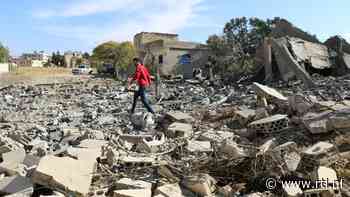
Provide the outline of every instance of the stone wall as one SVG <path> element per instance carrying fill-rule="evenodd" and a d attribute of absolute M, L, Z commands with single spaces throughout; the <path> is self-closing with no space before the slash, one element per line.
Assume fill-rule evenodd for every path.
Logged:
<path fill-rule="evenodd" d="M 0 63 L 0 75 L 1 73 L 5 73 L 9 72 L 9 64 L 7 63 Z"/>

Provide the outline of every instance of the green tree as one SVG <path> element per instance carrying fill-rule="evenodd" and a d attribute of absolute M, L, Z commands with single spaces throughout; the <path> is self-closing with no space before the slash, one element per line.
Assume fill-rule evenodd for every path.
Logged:
<path fill-rule="evenodd" d="M 223 31 L 223 35 L 220 36 L 216 35 L 210 36 L 207 41 L 208 46 L 212 53 L 216 63 L 216 69 L 219 69 L 222 73 L 226 73 L 226 71 L 231 71 L 240 74 L 250 72 L 254 69 L 254 56 L 257 46 L 263 41 L 265 37 L 269 36 L 271 32 L 272 23 L 271 19 L 266 21 L 256 18 L 252 18 L 248 19 L 245 17 L 231 19 L 224 27 Z"/>
<path fill-rule="evenodd" d="M 132 43 L 128 42 L 124 42 L 120 43 L 112 41 L 108 41 L 110 42 L 107 42 L 97 46 L 93 51 L 91 58 L 92 61 L 95 66 L 100 64 L 103 62 L 108 63 L 112 63 L 116 68 L 123 69 L 127 69 L 127 68 L 132 62 L 132 60 L 135 55 L 135 51 L 133 46 Z"/>
<path fill-rule="evenodd" d="M 82 55 L 84 59 L 89 60 L 90 58 L 90 54 L 86 52 L 84 53 L 82 54 L 84 55 Z"/>
<path fill-rule="evenodd" d="M 81 65 L 83 63 L 83 59 L 81 58 L 77 58 L 76 61 L 76 65 Z"/>
<path fill-rule="evenodd" d="M 8 48 L 4 47 L 0 42 L 0 63 L 3 63 L 8 62 L 9 58 L 9 52 Z"/>

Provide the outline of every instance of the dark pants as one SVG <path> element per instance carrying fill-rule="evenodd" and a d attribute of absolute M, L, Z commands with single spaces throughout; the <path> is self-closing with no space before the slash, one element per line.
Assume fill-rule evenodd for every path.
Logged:
<path fill-rule="evenodd" d="M 153 113 L 154 113 L 153 109 L 152 109 L 147 100 L 146 96 L 145 87 L 139 87 L 138 91 L 135 91 L 134 96 L 133 104 L 132 106 L 131 113 L 134 113 L 135 111 L 136 106 L 138 98 L 139 97 L 141 97 L 141 100 L 144 106 L 148 111 L 148 112 Z"/>

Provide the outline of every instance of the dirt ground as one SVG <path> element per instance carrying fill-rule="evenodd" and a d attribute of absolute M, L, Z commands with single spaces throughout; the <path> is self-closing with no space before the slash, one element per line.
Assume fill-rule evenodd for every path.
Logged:
<path fill-rule="evenodd" d="M 23 83 L 28 84 L 37 84 L 54 83 L 71 82 L 89 79 L 92 76 L 86 75 L 74 75 L 71 73 L 71 69 L 67 68 L 29 68 L 25 68 L 17 68 L 14 72 L 0 74 L 0 87 L 9 85 L 14 84 Z"/>

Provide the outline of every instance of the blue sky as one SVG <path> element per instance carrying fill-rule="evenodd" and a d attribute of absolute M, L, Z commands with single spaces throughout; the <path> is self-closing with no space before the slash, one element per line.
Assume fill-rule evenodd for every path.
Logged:
<path fill-rule="evenodd" d="M 319 39 L 323 40 L 333 35 L 340 35 L 349 40 L 350 36 L 350 27 L 348 23 L 350 16 L 349 12 L 350 0 L 327 1 L 313 0 L 271 0 L 267 1 L 259 0 L 128 0 L 32 0 L 22 1 L 21 0 L 2 1 L 2 10 L 0 14 L 0 41 L 10 49 L 12 55 L 19 55 L 24 52 L 30 52 L 34 50 L 57 51 L 76 50 L 90 52 L 97 44 L 110 40 L 120 41 L 131 40 L 134 34 L 141 31 L 164 32 L 179 33 L 181 39 L 200 42 L 205 42 L 209 35 L 221 33 L 225 23 L 233 17 L 245 16 L 249 17 L 270 18 L 277 16 L 287 19 L 304 30 L 317 35 Z"/>

